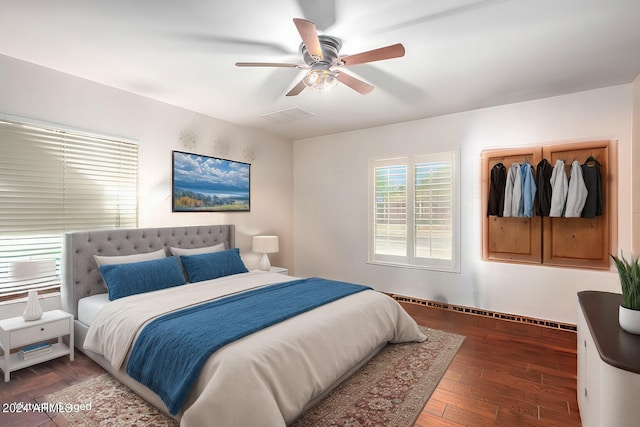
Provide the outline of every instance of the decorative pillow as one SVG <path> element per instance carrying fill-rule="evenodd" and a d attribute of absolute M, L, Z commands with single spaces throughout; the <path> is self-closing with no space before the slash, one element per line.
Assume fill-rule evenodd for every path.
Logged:
<path fill-rule="evenodd" d="M 239 248 L 211 253 L 194 255 L 180 256 L 180 260 L 190 283 L 197 282 L 235 274 L 248 272 L 239 254 Z"/>
<path fill-rule="evenodd" d="M 164 257 L 166 258 L 131 263 L 117 264 L 108 264 L 98 267 L 107 286 L 109 294 L 109 300 L 112 301 L 123 297 L 157 290 L 186 284 L 177 257 Z"/>
<path fill-rule="evenodd" d="M 170 247 L 170 251 L 172 255 L 176 256 L 187 255 L 192 255 L 210 253 L 224 251 L 225 249 L 225 243 L 221 243 L 216 245 L 205 247 L 189 249 L 173 247 Z"/>
<path fill-rule="evenodd" d="M 164 249 L 161 249 L 156 251 L 147 253 L 142 253 L 130 255 L 112 256 L 104 256 L 94 255 L 94 258 L 98 266 L 112 264 L 121 264 L 145 261 L 149 260 L 165 258 L 166 257 L 166 253 Z"/>

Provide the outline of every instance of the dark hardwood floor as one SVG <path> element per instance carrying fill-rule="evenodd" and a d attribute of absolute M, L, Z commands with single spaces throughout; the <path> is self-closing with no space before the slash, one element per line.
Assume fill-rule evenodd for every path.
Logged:
<path fill-rule="evenodd" d="M 464 343 L 414 426 L 559 426 L 566 427 L 581 426 L 576 393 L 577 358 L 575 332 L 559 330 L 460 313 L 451 311 L 403 303 L 404 307 L 421 325 L 466 336 Z"/>
<path fill-rule="evenodd" d="M 412 304 L 402 303 L 406 310 L 422 325 L 466 336 L 465 342 L 415 424 L 416 427 L 436 426 L 553 426 L 572 427 L 581 425 L 576 396 L 576 333 L 493 319 Z M 50 427 L 66 425 L 60 417 L 38 412 L 20 413 L 12 412 L 11 405 L 17 403 L 40 402 L 44 396 L 104 372 L 100 367 L 81 353 L 76 351 L 76 360 L 71 362 L 65 357 L 13 372 L 9 383 L 0 382 L 1 426 Z"/>
<path fill-rule="evenodd" d="M 74 384 L 96 376 L 105 372 L 101 367 L 76 349 L 74 362 L 70 362 L 69 357 L 62 357 L 11 373 L 11 381 L 7 383 L 0 383 L 0 427 L 32 427 L 41 426 L 45 427 L 68 426 L 62 417 L 40 411 L 25 411 L 19 409 L 26 403 L 39 403 L 44 401 L 43 397 Z M 60 402 L 73 404 L 77 402 Z"/>

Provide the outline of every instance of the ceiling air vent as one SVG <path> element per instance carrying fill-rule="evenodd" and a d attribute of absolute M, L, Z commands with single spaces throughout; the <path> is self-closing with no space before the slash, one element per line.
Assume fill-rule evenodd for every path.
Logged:
<path fill-rule="evenodd" d="M 281 123 L 296 120 L 302 119 L 313 116 L 313 114 L 309 112 L 298 107 L 294 107 L 267 113 L 263 114 L 262 117 L 273 122 L 277 123 Z"/>

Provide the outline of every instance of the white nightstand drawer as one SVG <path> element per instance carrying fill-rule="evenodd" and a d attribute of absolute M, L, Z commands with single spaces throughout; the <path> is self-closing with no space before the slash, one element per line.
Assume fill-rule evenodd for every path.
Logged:
<path fill-rule="evenodd" d="M 68 318 L 55 321 L 22 329 L 21 328 L 20 333 L 12 333 L 10 346 L 13 348 L 46 340 L 69 334 L 70 323 Z"/>

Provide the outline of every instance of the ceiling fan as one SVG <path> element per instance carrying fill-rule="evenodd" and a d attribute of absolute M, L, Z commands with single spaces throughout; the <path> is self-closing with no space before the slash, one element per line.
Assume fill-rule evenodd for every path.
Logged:
<path fill-rule="evenodd" d="M 356 54 L 340 57 L 339 53 L 342 43 L 338 38 L 326 35 L 318 35 L 316 27 L 314 23 L 305 19 L 293 18 L 294 23 L 302 39 L 301 50 L 303 57 L 304 64 L 245 62 L 236 62 L 237 67 L 285 67 L 311 70 L 285 96 L 294 96 L 300 94 L 305 88 L 319 90 L 335 86 L 338 82 L 342 83 L 363 95 L 369 93 L 375 87 L 363 81 L 346 73 L 341 72 L 339 68 L 365 63 L 400 57 L 404 56 L 405 52 L 404 46 L 400 43 Z"/>

